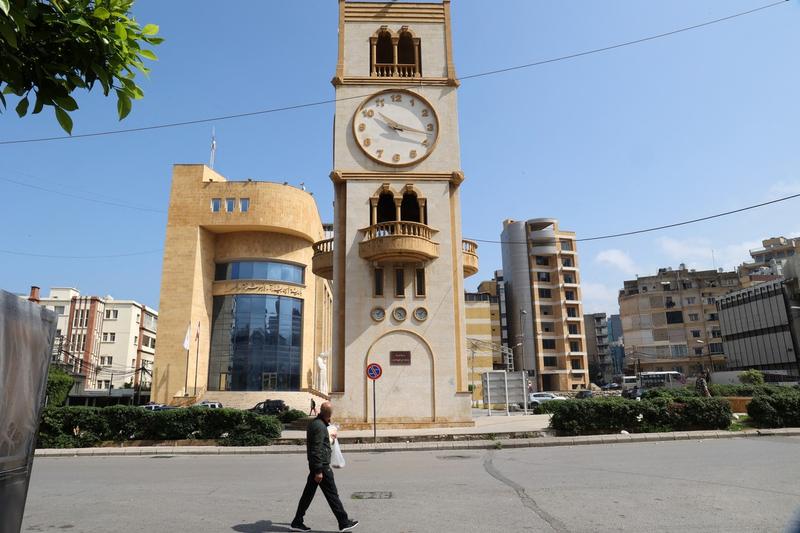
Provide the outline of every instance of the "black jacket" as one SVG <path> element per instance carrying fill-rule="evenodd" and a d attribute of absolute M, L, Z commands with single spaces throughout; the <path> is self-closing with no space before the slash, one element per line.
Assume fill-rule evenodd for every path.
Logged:
<path fill-rule="evenodd" d="M 328 430 L 328 424 L 318 416 L 309 425 L 307 431 L 307 456 L 310 470 L 316 474 L 321 472 L 330 466 L 331 452 L 331 448 Z"/>

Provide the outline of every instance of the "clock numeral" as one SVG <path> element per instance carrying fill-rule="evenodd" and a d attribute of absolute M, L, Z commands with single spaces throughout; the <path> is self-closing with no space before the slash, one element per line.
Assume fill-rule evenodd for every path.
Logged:
<path fill-rule="evenodd" d="M 394 102 L 401 102 L 402 100 L 402 95 L 398 94 L 393 94 L 395 95 L 391 95 L 391 101 Z"/>
<path fill-rule="evenodd" d="M 366 125 L 364 123 L 360 123 L 358 126 L 358 130 L 359 132 L 363 132 L 366 128 Z"/>
<path fill-rule="evenodd" d="M 363 116 L 366 117 L 370 118 L 374 116 L 374 112 L 372 109 L 368 109 L 362 111 Z"/>
<path fill-rule="evenodd" d="M 378 149 L 377 152 L 377 157 L 381 159 L 384 151 L 383 149 Z"/>
<path fill-rule="evenodd" d="M 426 129 L 427 131 L 431 132 L 435 129 L 434 128 L 432 123 L 428 123 L 430 124 L 427 124 Z"/>
<path fill-rule="evenodd" d="M 414 107 L 415 105 L 415 101 L 414 99 L 410 99 L 410 103 L 411 107 Z"/>
<path fill-rule="evenodd" d="M 423 140 L 421 144 L 422 144 L 422 145 L 427 147 L 429 145 L 428 140 L 427 138 Z"/>
<path fill-rule="evenodd" d="M 365 147 L 369 147 L 371 144 L 371 140 L 370 138 L 366 138 L 363 140 L 363 144 Z"/>
<path fill-rule="evenodd" d="M 421 113 L 422 118 L 423 117 L 427 117 L 429 116 L 429 112 L 428 109 L 423 109 Z"/>
<path fill-rule="evenodd" d="M 400 160 L 400 154 L 394 154 L 392 157 L 392 161 L 395 162 L 399 162 Z"/>
<path fill-rule="evenodd" d="M 383 98 L 379 98 L 375 100 L 375 105 L 379 107 L 383 107 L 385 104 L 385 102 Z"/>
<path fill-rule="evenodd" d="M 409 158 L 413 159 L 417 157 L 417 151 L 415 150 L 411 150 L 409 153 Z"/>

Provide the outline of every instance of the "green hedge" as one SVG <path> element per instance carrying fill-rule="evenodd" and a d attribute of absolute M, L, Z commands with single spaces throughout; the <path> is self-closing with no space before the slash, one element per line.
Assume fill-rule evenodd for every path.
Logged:
<path fill-rule="evenodd" d="M 619 398 L 604 398 L 575 401 L 559 402 L 564 405 L 557 407 L 551 419 L 551 427 L 561 433 L 573 435 L 615 433 L 625 430 L 629 432 L 652 432 L 715 429 L 727 429 L 731 421 L 731 412 L 729 404 L 724 400 L 712 398 L 688 397 L 679 401 L 663 398 L 638 401 Z"/>
<path fill-rule="evenodd" d="M 288 424 L 296 420 L 305 418 L 308 416 L 305 412 L 298 410 L 294 409 L 290 409 L 278 415 L 278 419 L 285 424 Z"/>
<path fill-rule="evenodd" d="M 533 414 L 551 414 L 555 412 L 562 406 L 571 401 L 571 400 L 564 401 L 557 400 L 553 401 L 547 401 L 533 407 Z"/>
<path fill-rule="evenodd" d="M 65 448 L 90 447 L 104 441 L 204 439 L 217 440 L 222 445 L 264 445 L 281 435 L 282 424 L 274 417 L 231 409 L 186 408 L 152 412 L 139 407 L 123 406 L 112 406 L 104 408 L 84 407 L 49 407 L 44 409 L 38 437 L 38 448 Z"/>
<path fill-rule="evenodd" d="M 784 392 L 783 394 L 765 395 L 754 396 L 748 405 L 747 409 L 750 422 L 758 427 L 767 428 L 790 427 L 800 427 L 800 393 L 796 392 Z"/>
<path fill-rule="evenodd" d="M 773 396 L 788 393 L 798 392 L 797 387 L 789 387 L 773 385 L 732 384 L 709 384 L 709 390 L 713 396 L 732 396 L 753 397 L 761 395 Z"/>
<path fill-rule="evenodd" d="M 60 406 L 65 404 L 68 394 L 74 383 L 74 379 L 67 373 L 58 367 L 51 365 L 48 373 L 47 384 L 47 401 L 49 406 Z"/>

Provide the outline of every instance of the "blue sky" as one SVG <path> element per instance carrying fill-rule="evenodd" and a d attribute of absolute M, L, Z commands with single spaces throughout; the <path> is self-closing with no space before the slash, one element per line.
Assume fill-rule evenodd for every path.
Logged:
<path fill-rule="evenodd" d="M 798 143 L 800 68 L 800 4 L 793 2 L 702 29 L 609 52 L 490 77 L 464 81 L 459 92 L 462 163 L 467 179 L 462 186 L 463 236 L 498 240 L 503 218 L 554 217 L 580 238 L 664 224 L 735 208 L 800 191 L 800 153 Z M 82 109 L 74 113 L 74 134 L 237 113 L 331 98 L 336 55 L 337 2 L 328 0 L 211 3 L 185 0 L 138 0 L 134 11 L 140 23 L 157 23 L 167 41 L 156 50 L 160 58 L 149 79 L 140 79 L 145 95 L 122 124 L 116 121 L 115 103 L 98 92 L 76 96 Z M 92 256 L 159 250 L 163 243 L 172 163 L 208 162 L 211 124 L 128 134 L 34 144 L 0 145 L 1 250 L 42 254 Z M 455 60 L 459 76 L 591 49 L 663 32 L 765 5 L 755 0 L 592 1 L 460 0 L 453 1 Z M 579 249 L 586 311 L 616 312 L 616 293 L 624 280 L 683 262 L 698 269 L 713 266 L 729 268 L 747 259 L 747 251 L 768 236 L 800 234 L 800 199 L 730 217 L 652 234 L 580 244 Z M 217 122 L 217 170 L 229 178 L 303 182 L 315 194 L 324 220 L 332 220 L 331 151 L 332 104 L 295 111 Z M 30 257 L 0 253 L 0 287 L 25 293 L 29 285 L 78 287 L 84 293 L 136 299 L 158 307 L 161 269 L 160 252 L 125 258 L 84 260 Z M 0 115 L 0 141 L 61 134 L 51 111 L 19 120 L 13 112 Z M 501 267 L 499 244 L 480 245 L 481 272 L 467 281 L 469 289 Z M 121 208 L 22 186 L 10 180 L 94 199 L 137 206 L 147 210 Z"/>

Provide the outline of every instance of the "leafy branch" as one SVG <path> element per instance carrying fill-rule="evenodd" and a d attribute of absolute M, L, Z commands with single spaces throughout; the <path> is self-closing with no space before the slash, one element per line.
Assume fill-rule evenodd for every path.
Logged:
<path fill-rule="evenodd" d="M 32 114 L 40 113 L 45 106 L 51 106 L 61 127 L 70 135 L 74 124 L 69 113 L 79 108 L 72 94 L 77 89 L 91 90 L 99 83 L 105 96 L 116 93 L 118 117 L 122 121 L 132 110 L 132 101 L 143 98 L 143 92 L 135 81 L 137 70 L 146 76 L 150 71 L 143 61 L 157 59 L 156 54 L 146 45 L 155 46 L 163 42 L 156 24 L 140 26 L 130 14 L 134 0 L 0 0 L 0 111 L 7 109 L 6 94 L 20 97 L 14 109 L 21 118 L 26 115 L 33 100 Z"/>

